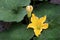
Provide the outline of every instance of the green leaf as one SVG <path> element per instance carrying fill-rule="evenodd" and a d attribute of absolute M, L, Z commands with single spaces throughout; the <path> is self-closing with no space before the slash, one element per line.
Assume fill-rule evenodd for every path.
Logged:
<path fill-rule="evenodd" d="M 27 25 L 19 24 L 18 25 L 14 24 L 10 29 L 4 32 L 1 32 L 0 35 L 0 40 L 30 40 L 31 39 L 33 35 L 33 31 L 31 29 L 27 29 Z"/>
<path fill-rule="evenodd" d="M 30 0 L 0 0 L 0 21 L 11 22 L 15 22 L 13 21 L 19 22 L 23 19 L 26 14 L 26 12 L 25 8 L 22 7 L 26 6 L 30 4 Z M 16 12 L 17 10 L 17 14 Z M 14 10 L 16 11 L 13 11 Z M 16 13 L 16 14 L 15 15 L 15 13 Z"/>
<path fill-rule="evenodd" d="M 20 6 L 26 6 L 30 4 L 30 0 L 0 0 L 0 7 L 2 8 L 13 9 L 14 9 Z"/>
<path fill-rule="evenodd" d="M 35 15 L 39 17 L 39 18 L 44 16 L 45 14 L 47 17 L 46 23 L 47 21 L 49 24 L 49 28 L 45 30 L 43 30 L 41 34 L 38 38 L 36 37 L 34 37 L 34 40 L 59 40 L 60 38 L 60 5 L 56 5 L 45 3 L 38 5 L 35 9 L 34 7 L 34 11 Z"/>
<path fill-rule="evenodd" d="M 15 14 L 13 11 L 2 8 L 0 8 L 0 20 L 8 22 L 13 22 L 14 21 L 19 22 L 23 19 L 26 14 L 26 12 L 25 8 L 20 8 L 18 12 L 18 13 Z"/>

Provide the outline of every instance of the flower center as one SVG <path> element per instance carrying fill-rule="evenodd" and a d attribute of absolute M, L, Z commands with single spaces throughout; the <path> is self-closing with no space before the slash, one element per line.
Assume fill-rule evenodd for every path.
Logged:
<path fill-rule="evenodd" d="M 37 28 L 39 31 L 41 27 L 38 25 Z"/>

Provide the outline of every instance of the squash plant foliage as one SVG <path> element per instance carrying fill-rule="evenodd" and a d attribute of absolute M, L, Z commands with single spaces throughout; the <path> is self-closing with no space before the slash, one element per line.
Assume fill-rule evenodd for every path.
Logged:
<path fill-rule="evenodd" d="M 25 8 L 22 7 L 26 6 L 30 4 L 30 0 L 0 0 L 0 20 L 8 22 L 14 22 L 12 21 L 20 22 L 26 14 L 26 12 Z"/>
<path fill-rule="evenodd" d="M 57 0 L 53 1 L 55 0 L 0 0 L 0 21 L 7 22 L 8 22 L 12 23 L 12 24 L 10 28 L 9 29 L 2 32 L 0 32 L 0 40 L 59 40 L 60 38 L 60 1 Z M 46 21 L 49 25 L 48 29 L 41 32 L 41 35 L 38 37 L 37 38 L 34 34 L 34 31 L 31 29 L 27 29 L 27 25 L 30 23 L 28 22 L 29 20 L 28 21 L 26 14 L 27 16 L 26 7 L 26 6 L 31 5 L 32 5 L 33 7 L 33 12 L 36 16 L 40 18 L 41 17 L 45 15 L 47 16 L 47 20 Z M 15 22 L 13 23 L 11 22 Z"/>

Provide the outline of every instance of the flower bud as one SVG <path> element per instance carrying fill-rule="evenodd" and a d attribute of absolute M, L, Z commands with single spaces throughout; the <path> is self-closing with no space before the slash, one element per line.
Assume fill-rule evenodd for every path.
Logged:
<path fill-rule="evenodd" d="M 31 6 L 27 6 L 26 9 L 28 18 L 29 17 L 31 17 L 31 14 L 33 10 L 33 6 L 29 5 Z"/>

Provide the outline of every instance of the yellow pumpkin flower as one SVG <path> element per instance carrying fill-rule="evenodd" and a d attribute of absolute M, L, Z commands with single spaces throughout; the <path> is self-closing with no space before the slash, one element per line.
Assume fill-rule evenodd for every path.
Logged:
<path fill-rule="evenodd" d="M 48 23 L 44 23 L 46 20 L 46 16 L 44 16 L 40 18 L 39 18 L 33 14 L 32 13 L 31 22 L 33 22 L 29 24 L 27 28 L 33 28 L 34 32 L 37 37 L 42 33 L 40 32 L 44 29 L 47 29 L 48 27 Z"/>

